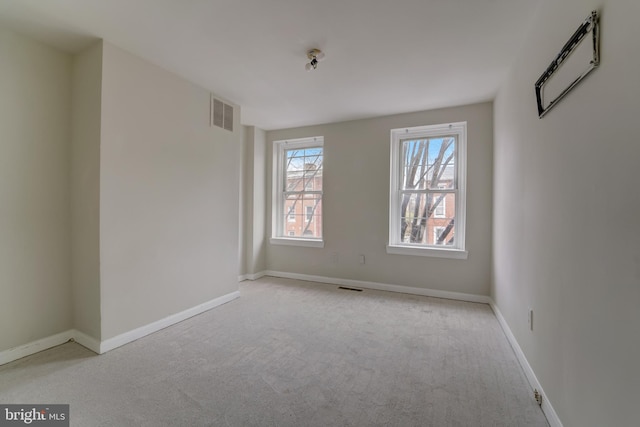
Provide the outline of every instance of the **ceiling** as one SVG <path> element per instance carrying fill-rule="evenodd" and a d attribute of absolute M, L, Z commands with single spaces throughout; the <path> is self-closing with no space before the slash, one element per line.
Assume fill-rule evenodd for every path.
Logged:
<path fill-rule="evenodd" d="M 99 37 L 182 76 L 241 106 L 243 123 L 269 130 L 461 105 L 493 99 L 529 26 L 539 0 L 0 0 L 0 23 L 68 52 L 76 53 Z M 306 52 L 311 48 L 321 48 L 327 55 L 315 71 L 305 72 Z"/>

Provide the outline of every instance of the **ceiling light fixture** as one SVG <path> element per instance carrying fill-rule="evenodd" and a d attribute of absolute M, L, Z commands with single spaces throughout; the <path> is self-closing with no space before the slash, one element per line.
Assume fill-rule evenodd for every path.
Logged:
<path fill-rule="evenodd" d="M 305 65 L 306 72 L 307 71 L 311 71 L 316 69 L 319 61 L 321 61 L 325 56 L 325 54 L 319 49 L 314 49 L 316 48 L 312 49 L 307 52 L 307 56 L 310 61 L 310 62 Z"/>

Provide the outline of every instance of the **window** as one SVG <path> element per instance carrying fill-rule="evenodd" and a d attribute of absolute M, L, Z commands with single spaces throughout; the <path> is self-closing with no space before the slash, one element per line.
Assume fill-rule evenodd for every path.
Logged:
<path fill-rule="evenodd" d="M 291 205 L 292 206 L 286 206 L 286 209 L 288 213 L 287 221 L 290 222 L 295 222 L 296 220 L 295 210 L 295 206 Z"/>
<path fill-rule="evenodd" d="M 433 195 L 432 197 L 432 201 L 434 208 L 434 218 L 445 218 L 446 216 L 446 197 L 439 197 L 439 195 Z"/>
<path fill-rule="evenodd" d="M 453 245 L 453 239 L 451 235 L 447 231 L 447 227 L 439 226 L 433 226 L 433 238 L 431 242 L 434 245 Z"/>
<path fill-rule="evenodd" d="M 271 243 L 276 244 L 285 244 L 316 247 L 323 247 L 322 232 L 322 199 L 323 161 L 324 157 L 323 148 L 323 137 L 312 137 L 299 139 L 282 141 L 274 141 L 272 234 Z"/>
<path fill-rule="evenodd" d="M 466 161 L 466 122 L 397 129 L 391 130 L 391 164 L 389 218 L 389 243 L 387 247 L 387 253 L 456 258 L 466 259 L 465 243 Z"/>

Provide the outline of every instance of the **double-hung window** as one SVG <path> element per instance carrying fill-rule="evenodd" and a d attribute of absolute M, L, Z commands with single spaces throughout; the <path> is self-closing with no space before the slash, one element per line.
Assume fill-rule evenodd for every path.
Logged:
<path fill-rule="evenodd" d="M 274 141 L 273 150 L 273 193 L 272 232 L 271 244 L 285 244 L 316 247 L 323 247 L 322 222 L 323 174 L 323 137 L 319 136 L 292 140 Z"/>
<path fill-rule="evenodd" d="M 396 129 L 391 130 L 391 163 L 389 215 L 389 243 L 387 247 L 387 253 L 429 256 L 466 259 L 467 255 L 465 248 L 466 162 L 466 122 Z"/>

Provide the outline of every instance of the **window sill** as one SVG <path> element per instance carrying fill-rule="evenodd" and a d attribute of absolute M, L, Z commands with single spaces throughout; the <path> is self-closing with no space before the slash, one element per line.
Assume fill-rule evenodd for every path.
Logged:
<path fill-rule="evenodd" d="M 277 237 L 273 237 L 269 240 L 271 244 L 275 245 L 296 246 L 303 247 L 324 248 L 324 241 L 319 239 L 313 239 L 293 238 Z"/>
<path fill-rule="evenodd" d="M 387 245 L 387 254 L 408 255 L 454 259 L 468 259 L 468 251 L 464 250 L 444 248 L 422 247 L 393 245 Z"/>

